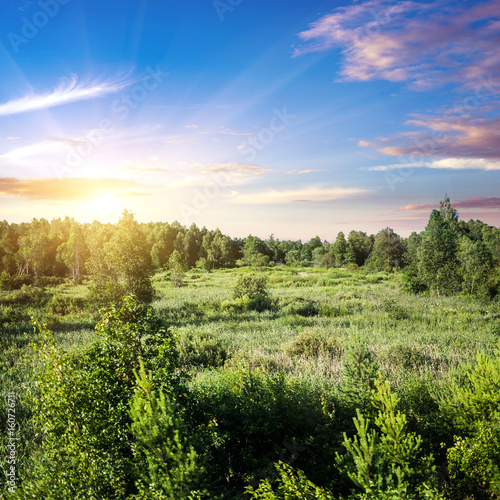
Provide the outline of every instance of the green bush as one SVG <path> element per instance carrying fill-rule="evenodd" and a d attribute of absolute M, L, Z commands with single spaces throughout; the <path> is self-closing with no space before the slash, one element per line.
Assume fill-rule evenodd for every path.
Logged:
<path fill-rule="evenodd" d="M 228 349 L 224 343 L 213 335 L 209 333 L 201 332 L 184 332 L 179 335 L 177 340 L 179 355 L 179 361 L 182 366 L 211 367 L 218 367 L 223 366 L 229 355 Z"/>
<path fill-rule="evenodd" d="M 82 312 L 85 306 L 85 300 L 82 298 L 78 298 L 58 295 L 54 295 L 48 304 L 48 312 L 51 314 L 64 316 L 69 314 Z"/>
<path fill-rule="evenodd" d="M 399 410 L 399 398 L 391 389 L 389 382 L 382 382 L 381 378 L 375 381 L 371 397 L 371 404 L 376 412 L 372 420 L 365 417 L 359 409 L 354 420 L 357 433 L 352 439 L 344 432 L 344 445 L 347 451 L 346 455 L 337 454 L 337 464 L 347 475 L 355 485 L 363 491 L 362 495 L 352 496 L 356 498 L 379 500 L 420 499 L 436 500 L 443 497 L 435 490 L 434 477 L 435 469 L 433 455 L 424 455 L 421 448 L 422 438 L 408 431 L 406 415 Z"/>
<path fill-rule="evenodd" d="M 493 322 L 491 326 L 491 331 L 492 335 L 496 337 L 496 338 L 500 338 L 500 320 L 496 320 L 498 321 Z"/>
<path fill-rule="evenodd" d="M 305 299 L 301 298 L 295 298 L 290 301 L 286 301 L 281 307 L 282 314 L 289 315 L 297 315 L 305 317 L 310 317 L 318 315 L 320 311 L 319 304 L 315 301 Z"/>
<path fill-rule="evenodd" d="M 240 275 L 238 278 L 233 290 L 233 295 L 235 299 L 246 297 L 250 299 L 255 299 L 259 295 L 265 297 L 268 295 L 268 277 L 265 275 Z"/>
<path fill-rule="evenodd" d="M 25 318 L 24 317 L 23 313 L 11 305 L 6 306 L 2 306 L 0 309 L 0 327 L 6 325 L 13 325 Z"/>
<path fill-rule="evenodd" d="M 381 307 L 387 314 L 390 319 L 396 320 L 400 320 L 407 319 L 409 316 L 408 312 L 402 307 L 398 304 L 394 298 L 387 298 L 382 301 Z"/>
<path fill-rule="evenodd" d="M 419 274 L 417 270 L 413 267 L 408 267 L 403 273 L 403 288 L 406 292 L 414 294 L 420 293 L 426 290 L 427 287 L 423 279 Z"/>
<path fill-rule="evenodd" d="M 250 299 L 247 305 L 247 309 L 256 311 L 261 312 L 270 309 L 274 308 L 274 302 L 268 295 L 258 294 L 254 298 Z"/>
<path fill-rule="evenodd" d="M 134 443 L 130 431 L 131 417 L 128 410 L 135 393 L 135 375 L 143 362 L 148 372 L 154 370 L 150 379 L 155 389 L 161 386 L 163 392 L 174 393 L 179 384 L 178 364 L 172 335 L 166 331 L 151 310 L 136 304 L 134 297 L 126 297 L 121 308 L 114 307 L 104 312 L 101 322 L 96 326 L 96 332 L 100 338 L 88 349 L 75 355 L 64 352 L 56 345 L 53 335 L 41 326 L 37 348 L 44 366 L 37 373 L 37 383 L 41 393 L 31 402 L 35 410 L 34 425 L 42 443 L 33 458 L 33 470 L 28 480 L 22 484 L 23 492 L 22 498 L 40 498 L 107 499 L 130 498 L 136 491 L 133 457 Z"/>
<path fill-rule="evenodd" d="M 12 289 L 12 280 L 10 276 L 7 271 L 3 270 L 0 274 L 0 290 L 2 290 L 7 291 Z"/>
<path fill-rule="evenodd" d="M 21 289 L 12 291 L 8 296 L 3 299 L 4 302 L 14 304 L 23 305 L 34 304 L 38 306 L 43 305 L 46 301 L 49 296 L 43 288 L 32 285 L 22 285 Z"/>
<path fill-rule="evenodd" d="M 259 369 L 266 372 L 276 372 L 280 369 L 280 365 L 273 357 L 258 351 L 248 352 L 240 350 L 226 362 L 225 366 L 229 368 L 238 369 L 238 368 Z"/>
<path fill-rule="evenodd" d="M 500 498 L 500 348 L 492 357 L 480 352 L 477 356 L 476 363 L 462 366 L 447 383 L 436 389 L 435 396 L 439 402 L 441 413 L 454 424 L 457 431 L 454 442 L 454 446 L 448 449 L 448 456 L 451 480 L 448 488 L 451 498 Z"/>
<path fill-rule="evenodd" d="M 425 363 L 426 358 L 418 347 L 404 344 L 398 344 L 389 347 L 387 350 L 379 355 L 379 359 L 384 362 L 395 367 L 399 367 L 406 370 L 417 367 Z"/>
<path fill-rule="evenodd" d="M 282 370 L 274 373 L 240 367 L 235 368 L 206 372 L 194 382 L 192 390 L 193 416 L 199 424 L 203 424 L 207 427 L 206 448 L 211 450 L 211 457 L 207 467 L 210 479 L 222 490 L 228 493 L 227 498 L 237 498 L 245 485 L 261 478 L 264 470 L 277 461 L 282 453 L 289 453 L 286 448 L 286 443 L 293 443 L 295 439 L 300 448 L 321 422 L 322 416 L 320 399 L 313 388 L 306 383 L 286 377 Z"/>
<path fill-rule="evenodd" d="M 309 357 L 315 357 L 321 354 L 329 354 L 333 356 L 340 356 L 342 352 L 342 347 L 339 341 L 333 337 L 324 338 L 313 332 L 302 332 L 289 343 L 285 344 L 284 348 L 288 355 L 292 357 L 298 356 Z"/>

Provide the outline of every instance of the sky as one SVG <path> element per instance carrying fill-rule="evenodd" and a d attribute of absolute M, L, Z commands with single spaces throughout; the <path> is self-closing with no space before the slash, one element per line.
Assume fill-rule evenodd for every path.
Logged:
<path fill-rule="evenodd" d="M 84 223 L 96 220 L 116 222 L 125 207 L 141 222 L 164 221 L 217 229 L 233 237 L 256 236 L 307 240 L 317 235 L 332 242 L 339 231 L 359 230 L 374 234 L 388 226 L 404 237 L 424 229 L 430 213 L 448 193 L 462 220 L 477 219 L 500 227 L 500 0 L 425 1 L 207 0 L 1 0 L 0 17 L 0 217 L 12 223 L 69 216 Z"/>

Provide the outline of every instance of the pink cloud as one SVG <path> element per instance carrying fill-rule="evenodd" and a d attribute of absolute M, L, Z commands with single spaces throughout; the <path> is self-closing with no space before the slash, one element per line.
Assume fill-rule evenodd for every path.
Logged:
<path fill-rule="evenodd" d="M 408 155 L 430 157 L 500 159 L 500 118 L 495 118 L 468 116 L 450 116 L 445 113 L 441 116 L 423 116 L 407 121 L 407 125 L 414 125 L 422 130 L 397 135 L 390 139 L 386 138 L 378 143 L 380 152 L 393 156 Z"/>
<path fill-rule="evenodd" d="M 453 81 L 465 87 L 477 84 L 477 80 L 492 75 L 498 75 L 500 71 L 500 0 L 491 0 L 472 5 L 445 0 L 428 3 L 405 1 L 396 3 L 392 0 L 368 0 L 346 7 L 338 8 L 331 14 L 324 16 L 298 35 L 304 43 L 294 51 L 296 56 L 311 52 L 327 50 L 334 47 L 341 47 L 343 56 L 341 74 L 344 81 L 365 81 L 375 79 L 383 79 L 391 81 L 408 81 L 414 89 L 425 89 Z"/>

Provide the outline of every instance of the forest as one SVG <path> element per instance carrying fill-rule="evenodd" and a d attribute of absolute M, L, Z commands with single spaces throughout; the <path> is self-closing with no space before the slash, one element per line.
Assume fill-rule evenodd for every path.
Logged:
<path fill-rule="evenodd" d="M 430 215 L 425 229 L 404 239 L 388 227 L 371 236 L 361 231 L 340 232 L 334 242 L 322 241 L 318 236 L 306 242 L 257 237 L 233 238 L 219 231 L 167 222 L 140 223 L 126 209 L 116 224 L 79 223 L 71 218 L 0 224 L 0 419 L 3 430 L 0 439 L 0 495 L 7 499 L 381 499 L 500 499 L 500 229 L 476 220 L 462 221 L 447 195 Z"/>

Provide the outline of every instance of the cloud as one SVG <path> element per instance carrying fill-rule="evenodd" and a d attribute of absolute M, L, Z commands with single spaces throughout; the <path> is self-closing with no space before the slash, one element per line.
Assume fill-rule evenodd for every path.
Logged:
<path fill-rule="evenodd" d="M 0 116 L 7 116 L 26 112 L 43 110 L 49 108 L 79 101 L 93 99 L 117 92 L 128 86 L 131 82 L 124 79 L 113 81 L 101 81 L 95 80 L 89 83 L 80 82 L 75 74 L 68 78 L 63 78 L 55 89 L 51 92 L 40 94 L 36 94 L 32 92 L 19 99 L 9 101 L 0 105 Z"/>
<path fill-rule="evenodd" d="M 369 193 L 367 189 L 353 188 L 330 188 L 318 186 L 310 186 L 296 189 L 281 190 L 270 190 L 263 192 L 243 194 L 237 194 L 232 198 L 238 202 L 252 204 L 277 204 L 313 202 L 323 202 L 341 199 L 359 198 Z"/>
<path fill-rule="evenodd" d="M 368 171 L 387 171 L 399 169 L 416 168 L 442 169 L 449 170 L 478 170 L 489 171 L 500 170 L 500 161 L 489 160 L 485 159 L 450 158 L 435 160 L 427 162 L 413 162 L 398 164 L 387 165 L 371 167 L 367 168 Z"/>
<path fill-rule="evenodd" d="M 57 137 L 48 137 L 47 139 L 55 142 L 59 142 L 70 146 L 75 147 L 81 146 L 86 144 L 86 142 L 84 141 L 65 138 Z"/>
<path fill-rule="evenodd" d="M 469 199 L 452 203 L 453 207 L 457 209 L 500 209 L 500 198 L 496 197 L 474 197 Z M 403 211 L 430 210 L 439 208 L 439 205 L 435 204 L 417 204 L 415 205 L 407 205 L 399 208 L 398 210 Z"/>
<path fill-rule="evenodd" d="M 180 144 L 197 143 L 198 139 L 194 138 L 184 137 L 173 136 L 171 137 L 161 141 L 160 142 L 167 144 L 177 145 Z"/>
<path fill-rule="evenodd" d="M 287 175 L 300 175 L 312 173 L 321 172 L 327 171 L 324 169 L 307 169 L 305 170 L 296 170 L 286 171 Z"/>
<path fill-rule="evenodd" d="M 31 179 L 23 180 L 12 177 L 0 178 L 0 196 L 22 196 L 30 199 L 41 200 L 83 200 L 92 199 L 103 194 L 112 194 L 116 196 L 126 197 L 131 196 L 145 196 L 146 194 L 134 190 L 141 186 L 131 181 L 107 178 L 94 179 L 78 178 L 51 178 Z"/>
<path fill-rule="evenodd" d="M 450 117 L 445 112 L 441 117 L 425 116 L 406 121 L 407 125 L 414 125 L 424 130 L 409 132 L 379 141 L 378 146 L 379 151 L 392 156 L 411 155 L 468 158 L 479 158 L 500 160 L 500 119 L 496 118 L 468 116 L 458 117 Z"/>
<path fill-rule="evenodd" d="M 188 125 L 184 128 L 191 128 L 195 129 L 199 128 L 199 125 L 198 125 L 192 124 L 194 125 Z"/>
<path fill-rule="evenodd" d="M 14 141 L 22 139 L 20 138 L 22 137 L 17 137 L 9 136 L 5 138 L 9 141 Z"/>
<path fill-rule="evenodd" d="M 86 148 L 94 154 L 105 144 L 109 146 L 119 147 L 124 144 L 129 145 L 133 143 L 149 143 L 157 139 L 155 132 L 160 127 L 156 126 L 147 126 L 145 127 L 135 127 L 114 131 L 108 134 L 104 134 L 97 129 L 89 131 L 87 136 L 81 136 L 73 138 L 52 137 L 13 149 L 6 153 L 0 155 L 0 166 L 40 167 L 44 166 L 53 167 L 54 162 L 66 161 L 68 151 L 82 147 Z M 87 158 L 88 153 L 80 155 Z"/>
<path fill-rule="evenodd" d="M 256 164 L 236 163 L 219 163 L 213 164 L 195 163 L 191 165 L 191 170 L 207 174 L 226 173 L 230 175 L 241 176 L 260 176 L 273 169 L 269 167 L 264 167 Z"/>
<path fill-rule="evenodd" d="M 39 163 L 49 155 L 53 155 L 64 150 L 64 147 L 60 141 L 49 141 L 41 141 L 14 149 L 0 156 L 0 165 L 4 164 L 24 166 L 30 165 L 34 162 L 32 160 L 35 156 L 35 161 Z"/>
<path fill-rule="evenodd" d="M 466 86 L 491 74 L 500 74 L 500 53 L 498 49 L 500 30 L 499 16 L 500 10 L 500 0 L 467 3 L 444 0 L 429 2 L 382 0 L 369 0 L 338 8 L 332 13 L 324 16 L 298 35 L 303 44 L 294 50 L 295 56 L 338 47 L 342 49 L 342 59 L 341 76 L 344 81 L 366 81 L 374 79 L 382 79 L 396 82 L 408 81 L 414 89 L 425 89 L 449 82 L 454 82 Z"/>
<path fill-rule="evenodd" d="M 152 167 L 146 164 L 137 164 L 134 166 L 125 166 L 121 167 L 123 171 L 124 170 L 136 172 L 143 172 L 160 173 L 171 172 L 171 170 L 159 167 Z"/>
<path fill-rule="evenodd" d="M 204 131 L 200 133 L 203 134 L 217 134 L 235 136 L 248 136 L 253 135 L 253 133 L 239 132 L 238 132 L 222 126 L 217 130 L 213 131 Z"/>

